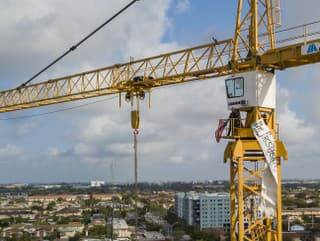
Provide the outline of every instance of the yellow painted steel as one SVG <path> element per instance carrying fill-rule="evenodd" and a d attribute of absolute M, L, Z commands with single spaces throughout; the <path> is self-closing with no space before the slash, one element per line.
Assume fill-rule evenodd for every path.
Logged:
<path fill-rule="evenodd" d="M 271 0 L 238 0 L 238 8 L 234 38 L 206 44 L 173 52 L 93 70 L 12 89 L 0 91 L 0 113 L 71 101 L 112 94 L 119 94 L 119 105 L 121 105 L 121 95 L 124 94 L 126 99 L 130 100 L 132 105 L 135 100 L 138 108 L 132 110 L 132 128 L 139 128 L 139 99 L 144 97 L 145 93 L 150 93 L 153 88 L 228 75 L 236 73 L 257 70 L 275 71 L 320 62 L 320 53 L 305 54 L 302 50 L 305 44 L 320 43 L 320 38 L 298 41 L 308 34 L 286 37 L 290 44 L 277 47 L 271 9 Z M 288 156 L 284 143 L 278 139 L 278 132 L 276 125 L 275 110 L 258 107 L 239 109 L 247 116 L 239 129 L 232 125 L 231 135 L 223 138 L 230 139 L 224 153 L 224 162 L 230 161 L 231 222 L 231 241 L 255 241 L 259 240 L 282 241 L 281 200 L 281 160 L 287 160 Z M 255 138 L 251 129 L 251 124 L 262 117 L 275 136 L 278 181 L 277 192 L 277 214 L 274 221 L 257 215 L 257 209 L 256 200 L 261 191 L 261 178 L 264 168 L 265 160 L 260 146 Z M 276 224 L 274 229 L 272 221 Z"/>
<path fill-rule="evenodd" d="M 231 64 L 233 49 L 234 49 L 233 40 L 230 39 L 216 43 L 211 43 L 199 46 L 139 60 L 132 62 L 114 65 L 107 67 L 37 83 L 22 87 L 6 90 L 0 92 L 0 113 L 66 102 L 111 94 L 133 92 L 141 90 L 149 91 L 153 88 L 182 83 L 198 80 L 224 76 L 234 73 L 250 71 L 256 68 L 256 63 L 250 59 L 246 58 L 238 58 L 235 64 Z M 320 54 L 316 53 L 307 55 L 301 55 L 301 48 L 306 43 L 299 43 L 267 51 L 259 57 L 259 69 L 266 69 L 270 68 L 277 69 L 284 69 L 319 62 L 320 60 Z M 142 77 L 137 81 L 133 81 L 136 76 Z M 307 43 L 320 42 L 319 39 Z"/>
<path fill-rule="evenodd" d="M 271 5 L 270 0 L 249 0 L 245 1 L 241 0 L 238 0 L 238 6 L 236 22 L 234 41 L 234 46 L 232 63 L 235 69 L 240 69 L 241 66 L 237 67 L 239 64 L 239 59 L 244 59 L 241 55 L 240 46 L 241 46 L 246 50 L 245 52 L 246 56 L 245 57 L 247 62 L 250 62 L 252 70 L 259 67 L 259 56 L 269 49 L 274 49 L 275 47 L 274 27 L 272 19 Z M 264 39 L 259 38 L 259 33 L 263 33 L 263 32 L 267 33 L 262 36 Z"/>
<path fill-rule="evenodd" d="M 258 107 L 253 107 L 249 108 L 243 108 L 238 110 L 247 117 L 241 121 L 240 127 L 231 124 L 230 127 L 234 129 L 229 132 L 235 134 L 232 136 L 223 136 L 227 139 L 233 139 L 233 141 L 229 141 L 225 150 L 224 157 L 225 162 L 230 161 L 230 184 L 231 206 L 231 241 L 254 241 L 259 240 L 282 241 L 282 225 L 281 212 L 282 208 L 281 197 L 281 160 L 287 160 L 287 152 L 283 142 L 277 139 L 277 131 L 275 121 L 275 112 L 273 109 Z M 258 142 L 251 131 L 251 124 L 255 122 L 263 117 L 266 124 L 270 129 L 275 139 L 276 145 L 277 173 L 278 178 L 277 191 L 277 196 L 276 217 L 272 220 L 268 217 L 264 217 L 258 210 L 257 205 L 261 197 L 261 192 L 262 176 L 266 167 L 265 166 L 266 161 L 262 150 Z M 271 221 L 277 225 L 272 226 Z"/>
<path fill-rule="evenodd" d="M 35 107 L 70 101 L 111 94 L 144 91 L 148 91 L 152 88 L 198 80 L 230 74 L 231 70 L 228 66 L 229 57 L 232 46 L 232 40 L 230 39 L 216 43 L 211 43 L 199 46 L 152 57 L 126 63 L 118 64 L 103 68 L 59 78 L 18 88 L 0 92 L 0 112 L 5 112 Z"/>

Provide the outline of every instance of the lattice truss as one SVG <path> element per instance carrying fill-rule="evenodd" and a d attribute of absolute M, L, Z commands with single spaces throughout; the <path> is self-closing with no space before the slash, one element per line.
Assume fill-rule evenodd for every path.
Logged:
<path fill-rule="evenodd" d="M 261 186 L 262 176 L 266 167 L 264 158 L 262 153 L 255 153 L 249 157 L 244 156 L 230 162 L 231 168 L 230 167 L 231 183 L 231 209 L 233 213 L 231 216 L 231 230 L 237 230 L 237 232 L 232 232 L 233 240 L 239 240 L 239 234 L 245 240 L 252 241 L 261 240 L 265 240 L 267 236 L 267 232 L 268 230 L 272 240 L 277 240 L 277 231 L 267 226 L 267 222 L 275 220 L 269 220 L 261 214 L 261 210 L 259 209 L 261 194 Z M 238 177 L 242 174 L 242 178 Z"/>
<path fill-rule="evenodd" d="M 145 89 L 195 80 L 221 76 L 231 73 L 228 67 L 232 45 L 232 40 L 227 40 L 217 43 L 212 43 L 144 59 L 116 65 L 68 76 L 26 86 L 19 88 L 0 92 L 0 112 L 4 112 L 63 102 L 80 99 L 123 92 L 131 91 L 136 84 L 144 87 Z M 138 75 L 140 83 L 134 81 Z"/>

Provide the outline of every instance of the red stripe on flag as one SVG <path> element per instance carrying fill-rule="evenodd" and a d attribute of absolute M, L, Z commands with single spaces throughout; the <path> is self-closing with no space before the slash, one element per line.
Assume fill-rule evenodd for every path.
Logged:
<path fill-rule="evenodd" d="M 219 120 L 218 127 L 215 132 L 215 137 L 217 142 L 219 143 L 221 139 L 221 137 L 226 125 L 225 126 L 225 121 L 223 120 Z"/>

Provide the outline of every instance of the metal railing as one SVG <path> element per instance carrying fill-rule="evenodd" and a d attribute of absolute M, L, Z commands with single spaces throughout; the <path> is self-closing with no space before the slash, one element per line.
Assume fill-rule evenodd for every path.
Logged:
<path fill-rule="evenodd" d="M 246 119 L 244 118 L 238 119 L 240 118 L 229 118 L 225 119 L 220 119 L 223 123 L 224 128 L 221 134 L 222 137 L 226 139 L 229 139 L 245 137 L 247 136 L 240 136 L 240 130 L 243 129 L 247 129 L 251 130 L 251 128 L 250 126 L 246 126 Z M 280 138 L 280 128 L 279 123 L 276 123 L 276 125 L 274 131 L 274 136 L 275 140 L 279 140 Z M 246 137 L 254 137 L 254 136 L 253 132 L 249 132 L 252 133 L 248 136 Z"/>

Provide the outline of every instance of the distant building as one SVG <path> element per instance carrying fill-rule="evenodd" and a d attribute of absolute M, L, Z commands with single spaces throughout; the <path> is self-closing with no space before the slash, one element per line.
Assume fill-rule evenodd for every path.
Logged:
<path fill-rule="evenodd" d="M 186 193 L 185 197 L 183 199 L 183 213 L 182 217 L 186 222 L 189 225 L 200 225 L 200 199 L 198 194 L 194 193 Z"/>
<path fill-rule="evenodd" d="M 294 232 L 305 231 L 305 227 L 301 225 L 295 224 L 291 226 L 290 227 L 290 231 Z"/>
<path fill-rule="evenodd" d="M 179 217 L 182 217 L 183 215 L 183 200 L 185 196 L 185 193 L 176 193 L 174 199 L 175 214 Z"/>
<path fill-rule="evenodd" d="M 82 214 L 82 210 L 78 208 L 64 208 L 56 212 L 56 216 L 61 217 L 79 216 L 83 215 Z"/>
<path fill-rule="evenodd" d="M 138 241 L 164 241 L 166 240 L 163 234 L 159 233 L 160 232 L 150 231 L 146 231 L 144 232 L 140 235 L 137 238 Z"/>
<path fill-rule="evenodd" d="M 77 199 L 77 195 L 67 194 L 59 194 L 57 195 L 53 194 L 49 194 L 47 195 L 41 195 L 29 196 L 25 198 L 27 202 L 36 202 L 40 201 L 41 202 L 50 202 L 55 201 L 55 202 L 59 200 L 60 199 L 68 201 L 74 201 Z"/>
<path fill-rule="evenodd" d="M 100 187 L 106 184 L 105 183 L 104 181 L 94 180 L 92 181 L 91 182 L 91 187 Z"/>
<path fill-rule="evenodd" d="M 230 225 L 230 195 L 226 193 L 216 193 L 212 194 L 200 194 L 200 229 L 214 227 L 219 228 L 223 228 L 227 229 Z"/>
<path fill-rule="evenodd" d="M 56 228 L 59 232 L 61 240 L 62 239 L 67 239 L 67 241 L 70 237 L 74 237 L 77 234 L 79 234 L 83 232 L 84 228 L 84 224 L 78 223 L 67 223 L 69 224 L 64 224 L 56 226 Z"/>
<path fill-rule="evenodd" d="M 188 225 L 198 225 L 201 229 L 208 228 L 222 228 L 227 229 L 230 225 L 230 197 L 228 193 L 198 193 L 191 192 L 187 193 L 175 193 L 175 211 L 177 216 L 184 219 Z"/>
<path fill-rule="evenodd" d="M 113 228 L 114 234 L 118 239 L 125 238 L 130 238 L 131 236 L 131 230 L 130 232 L 129 227 L 125 220 L 123 219 L 114 218 L 113 221 Z"/>
<path fill-rule="evenodd" d="M 92 225 L 103 225 L 104 227 L 105 223 L 106 225 L 105 218 L 104 214 L 100 213 L 95 213 L 95 215 L 94 213 L 90 219 Z"/>
<path fill-rule="evenodd" d="M 63 186 L 61 185 L 43 185 L 44 190 L 45 189 L 49 189 L 60 188 Z"/>
<path fill-rule="evenodd" d="M 0 220 L 13 218 L 17 218 L 19 217 L 29 219 L 33 219 L 36 217 L 36 213 L 31 211 L 30 209 L 26 208 L 9 208 L 1 207 L 0 210 Z"/>

